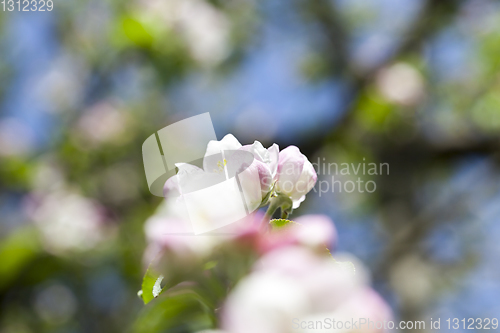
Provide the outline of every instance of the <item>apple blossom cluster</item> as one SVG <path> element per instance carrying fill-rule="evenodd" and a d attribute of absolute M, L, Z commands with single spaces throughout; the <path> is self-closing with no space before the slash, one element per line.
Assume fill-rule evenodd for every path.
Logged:
<path fill-rule="evenodd" d="M 278 145 L 274 144 L 266 150 L 260 142 L 256 141 L 252 144 L 243 146 L 233 135 L 229 134 L 219 141 L 210 141 L 207 146 L 202 168 L 186 163 L 177 163 L 178 173 L 166 181 L 164 188 L 164 197 L 177 198 L 182 197 L 182 193 L 209 186 L 221 182 L 225 172 L 228 172 L 238 176 L 239 186 L 243 188 L 247 209 L 251 212 L 260 207 L 269 206 L 269 213 L 273 213 L 277 208 L 281 208 L 282 217 L 286 217 L 305 200 L 305 196 L 313 187 L 317 179 L 317 174 L 309 160 L 294 146 L 290 146 L 280 151 Z M 215 202 L 209 197 L 203 197 L 203 202 L 199 202 L 196 211 L 201 211 L 198 215 L 203 215 L 213 219 L 221 218 L 220 214 L 215 215 L 214 208 Z M 208 209 L 203 210 L 203 206 L 208 206 Z M 245 156 L 250 154 L 250 160 Z M 220 152 L 226 152 L 225 156 Z M 229 206 L 225 210 L 230 211 Z"/>
<path fill-rule="evenodd" d="M 337 236 L 336 229 L 329 217 L 322 215 L 305 215 L 290 220 L 286 218 L 298 207 L 315 184 L 317 176 L 313 166 L 297 147 L 291 146 L 280 151 L 276 143 L 267 149 L 258 141 L 251 145 L 242 146 L 234 136 L 228 134 L 220 141 L 210 141 L 203 163 L 203 169 L 187 164 L 179 165 L 179 173 L 188 172 L 195 175 L 206 170 L 222 170 L 226 162 L 207 159 L 222 150 L 250 152 L 254 158 L 245 168 L 254 175 L 247 180 L 253 180 L 259 191 L 259 196 L 251 199 L 261 207 L 268 207 L 266 213 L 257 210 L 238 221 L 202 235 L 194 235 L 175 201 L 179 199 L 182 177 L 170 178 L 165 185 L 165 200 L 144 226 L 148 245 L 144 254 L 144 262 L 149 264 L 140 293 L 145 303 L 169 295 L 196 295 L 208 320 L 204 332 L 245 333 L 261 332 L 265 333 L 308 332 L 307 328 L 296 328 L 296 321 L 322 320 L 329 317 L 347 321 L 353 318 L 368 318 L 373 321 L 391 320 L 391 311 L 387 304 L 370 286 L 368 273 L 355 258 L 343 256 L 334 252 Z M 271 219 L 277 208 L 281 209 L 281 219 Z M 369 327 L 358 332 L 383 332 Z"/>

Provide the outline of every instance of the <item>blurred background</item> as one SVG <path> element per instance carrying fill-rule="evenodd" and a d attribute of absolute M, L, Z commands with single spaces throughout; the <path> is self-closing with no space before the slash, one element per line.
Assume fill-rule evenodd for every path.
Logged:
<path fill-rule="evenodd" d="M 136 322 L 144 316 L 144 306 L 137 296 L 144 272 L 142 257 L 145 246 L 143 224 L 163 199 L 149 194 L 143 168 L 141 145 L 149 135 L 173 122 L 209 111 L 219 139 L 231 132 L 245 145 L 259 139 L 266 147 L 275 142 L 282 148 L 294 144 L 314 163 L 389 163 L 389 174 L 361 176 L 376 183 L 375 192 L 312 192 L 294 216 L 320 212 L 332 217 L 340 234 L 337 250 L 354 253 L 372 270 L 374 286 L 392 306 L 398 319 L 409 320 L 460 318 L 493 318 L 500 313 L 500 169 L 498 151 L 500 144 L 500 3 L 492 0 L 228 0 L 98 0 L 55 0 L 53 12 L 0 12 L 0 332 L 144 332 Z M 329 180 L 333 174 L 319 174 L 319 180 Z"/>

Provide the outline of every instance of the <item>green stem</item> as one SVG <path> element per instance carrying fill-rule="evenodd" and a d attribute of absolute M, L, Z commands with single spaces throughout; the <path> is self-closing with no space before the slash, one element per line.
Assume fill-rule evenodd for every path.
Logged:
<path fill-rule="evenodd" d="M 278 197 L 274 197 L 270 199 L 270 203 L 268 208 L 265 214 L 263 221 L 265 223 L 269 223 L 272 217 L 275 212 L 280 206 L 281 205 L 280 200 L 276 200 L 277 198 Z"/>
<path fill-rule="evenodd" d="M 270 201 L 270 203 L 263 220 L 266 223 L 270 222 L 271 219 L 275 211 L 279 208 L 281 208 L 282 214 L 282 218 L 287 218 L 292 206 L 292 200 L 287 196 L 280 194 L 277 195 L 277 196 L 270 198 L 269 203 Z"/>

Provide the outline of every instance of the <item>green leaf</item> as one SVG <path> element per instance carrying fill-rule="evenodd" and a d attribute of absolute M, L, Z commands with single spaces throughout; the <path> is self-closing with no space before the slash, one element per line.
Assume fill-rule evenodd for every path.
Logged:
<path fill-rule="evenodd" d="M 22 270 L 25 267 L 39 254 L 40 246 L 36 235 L 36 231 L 32 228 L 27 227 L 17 229 L 8 236 L 0 241 L 0 289 L 11 282 Z"/>
<path fill-rule="evenodd" d="M 164 291 L 161 287 L 161 282 L 163 281 L 164 277 L 153 269 L 152 265 L 150 265 L 144 276 L 142 284 L 141 294 L 144 304 L 148 304 L 152 300 L 160 295 Z"/>
<path fill-rule="evenodd" d="M 145 27 L 143 23 L 131 17 L 125 17 L 122 22 L 122 27 L 123 31 L 127 38 L 135 44 L 139 46 L 145 47 L 149 47 L 153 42 L 153 38 L 149 31 Z"/>
<path fill-rule="evenodd" d="M 213 260 L 212 261 L 208 261 L 208 262 L 204 264 L 204 270 L 209 270 L 217 266 L 218 262 Z"/>
<path fill-rule="evenodd" d="M 206 305 L 202 297 L 193 291 L 185 290 L 170 294 L 167 291 L 166 297 L 160 298 L 156 301 L 142 309 L 131 329 L 131 333 L 141 333 L 145 332 L 150 333 L 177 332 L 196 332 L 207 329 L 213 328 L 215 324 L 212 312 Z"/>
<path fill-rule="evenodd" d="M 296 225 L 301 225 L 297 223 L 290 220 L 284 219 L 274 219 L 270 221 L 270 224 L 272 228 L 272 230 L 280 230 Z"/>

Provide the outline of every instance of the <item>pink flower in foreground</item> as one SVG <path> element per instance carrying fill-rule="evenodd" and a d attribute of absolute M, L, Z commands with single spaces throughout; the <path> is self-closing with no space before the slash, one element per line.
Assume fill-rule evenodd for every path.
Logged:
<path fill-rule="evenodd" d="M 331 250 L 334 248 L 337 236 L 336 230 L 332 220 L 327 215 L 305 215 L 292 220 L 295 222 L 281 230 L 274 231 L 262 236 L 259 238 L 258 249 L 260 253 L 266 253 L 273 249 L 288 245 L 302 245 L 312 249 L 322 251 Z"/>
<path fill-rule="evenodd" d="M 289 146 L 280 152 L 276 178 L 276 188 L 277 192 L 289 196 L 293 202 L 293 208 L 299 207 L 301 202 L 305 200 L 305 196 L 313 187 L 317 179 L 317 175 L 314 168 L 305 155 L 304 156 L 296 146 Z"/>
<path fill-rule="evenodd" d="M 172 211 L 172 207 L 169 207 L 168 202 L 164 202 L 158 209 L 156 214 L 149 218 L 145 224 L 145 234 L 148 245 L 143 256 L 144 265 L 149 265 L 158 255 L 162 255 L 166 252 L 180 259 L 187 265 L 189 265 L 210 254 L 215 245 L 217 240 L 212 237 L 201 237 L 195 236 L 188 220 L 185 220 L 182 215 Z M 180 204 L 174 208 L 181 207 Z"/>
<path fill-rule="evenodd" d="M 263 221 L 263 214 L 259 212 L 252 214 L 237 222 L 223 227 L 203 236 L 195 236 L 188 220 L 184 219 L 182 213 L 175 210 L 178 206 L 169 204 L 169 200 L 160 206 L 156 214 L 147 220 L 145 227 L 145 231 L 148 244 L 144 259 L 146 264 L 153 260 L 158 253 L 167 251 L 190 262 L 194 259 L 209 256 L 215 247 L 225 243 L 231 247 L 231 243 L 245 243 L 257 253 L 264 254 L 282 247 L 293 245 L 303 246 L 319 253 L 323 253 L 334 248 L 337 236 L 333 221 L 325 215 L 305 215 L 293 220 L 296 222 L 280 230 L 272 230 L 270 225 Z"/>
<path fill-rule="evenodd" d="M 158 255 L 167 252 L 184 262 L 185 265 L 189 265 L 210 255 L 216 247 L 229 242 L 245 242 L 254 247 L 257 239 L 266 233 L 262 223 L 263 214 L 259 213 L 251 214 L 244 218 L 232 224 L 225 226 L 214 231 L 203 235 L 195 235 L 185 212 L 179 209 L 184 206 L 173 203 L 174 199 L 170 198 L 162 203 L 155 214 L 146 221 L 145 226 L 145 232 L 148 245 L 144 254 L 144 262 L 146 265 L 153 261 Z"/>
<path fill-rule="evenodd" d="M 355 273 L 345 269 L 330 258 L 320 256 L 302 247 L 291 246 L 278 249 L 267 254 L 256 263 L 254 271 L 240 282 L 228 297 L 223 307 L 221 322 L 223 330 L 229 333 L 269 333 L 308 332 L 308 327 L 300 327 L 302 322 L 317 321 L 334 318 L 338 321 L 351 321 L 351 319 L 365 318 L 374 322 L 391 320 L 391 313 L 389 308 L 381 298 L 367 286 L 367 277 L 361 265 L 357 264 Z M 384 330 L 366 326 L 351 331 L 361 332 L 383 332 Z M 309 330 L 314 332 L 319 330 Z"/>

